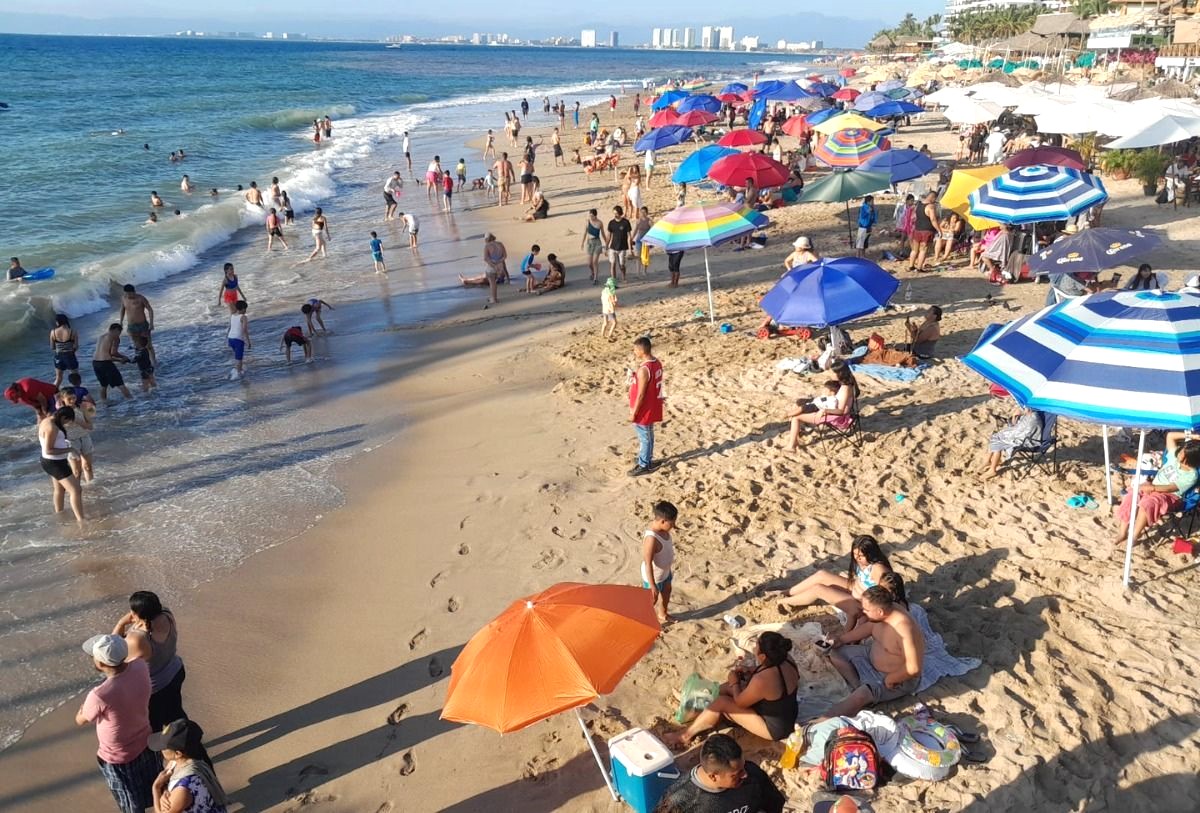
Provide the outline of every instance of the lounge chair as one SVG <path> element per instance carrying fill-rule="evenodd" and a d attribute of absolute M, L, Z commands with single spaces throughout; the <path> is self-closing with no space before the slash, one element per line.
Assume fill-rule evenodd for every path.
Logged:
<path fill-rule="evenodd" d="M 1057 459 L 1057 414 L 1038 412 L 1042 427 L 1040 435 L 1036 441 L 1014 449 L 1009 463 L 1014 479 L 1019 480 L 1030 474 L 1037 467 L 1044 472 L 1059 476 L 1059 465 Z"/>

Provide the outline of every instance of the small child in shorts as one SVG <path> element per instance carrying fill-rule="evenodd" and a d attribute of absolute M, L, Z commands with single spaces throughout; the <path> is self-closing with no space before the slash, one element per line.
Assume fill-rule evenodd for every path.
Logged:
<path fill-rule="evenodd" d="M 617 288 L 616 277 L 609 276 L 601 293 L 602 321 L 602 338 L 607 338 L 615 341 L 615 331 L 617 324 L 616 310 L 618 306 L 618 299 L 616 293 Z"/>
<path fill-rule="evenodd" d="M 307 330 L 309 337 L 315 333 L 313 322 L 315 318 L 321 332 L 325 332 L 327 329 L 322 317 L 323 309 L 326 308 L 333 310 L 333 306 L 329 303 L 319 298 L 313 298 L 301 307 L 301 313 L 306 317 Z"/>
<path fill-rule="evenodd" d="M 678 512 L 676 506 L 666 501 L 660 501 L 653 506 L 653 518 L 648 529 L 643 532 L 642 541 L 641 574 L 643 587 L 650 590 L 652 602 L 661 623 L 672 622 L 668 609 L 672 588 L 674 553 L 674 546 L 671 532 L 675 529 Z M 658 604 L 661 597 L 661 613 L 658 612 Z"/>
<path fill-rule="evenodd" d="M 529 252 L 524 258 L 521 264 L 521 272 L 525 279 L 525 292 L 535 292 L 535 281 L 534 271 L 541 271 L 541 264 L 537 262 L 537 257 L 541 250 L 539 245 L 533 244 Z"/>
<path fill-rule="evenodd" d="M 139 335 L 131 338 L 135 349 L 133 360 L 139 370 L 143 392 L 148 392 L 156 388 L 157 384 L 149 351 L 149 344 L 146 337 Z"/>
<path fill-rule="evenodd" d="M 840 388 L 840 382 L 831 378 L 823 384 L 826 394 L 817 397 L 812 400 L 812 404 L 819 409 L 836 409 L 838 406 L 836 394 Z"/>
<path fill-rule="evenodd" d="M 374 269 L 376 273 L 386 273 L 387 269 L 384 263 L 382 241 L 379 239 L 376 231 L 370 231 L 371 238 L 370 242 L 370 246 L 374 264 Z"/>
<path fill-rule="evenodd" d="M 288 327 L 281 339 L 280 349 L 284 352 L 287 363 L 291 365 L 291 348 L 293 344 L 299 344 L 303 349 L 305 363 L 313 363 L 313 353 L 312 342 L 304 335 L 304 329 L 299 325 Z"/>

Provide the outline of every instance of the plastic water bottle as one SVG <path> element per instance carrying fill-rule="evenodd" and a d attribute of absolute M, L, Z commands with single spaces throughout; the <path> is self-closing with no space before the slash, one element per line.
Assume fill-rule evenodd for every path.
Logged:
<path fill-rule="evenodd" d="M 800 726 L 796 725 L 793 732 L 786 740 L 785 750 L 780 758 L 780 767 L 785 770 L 794 769 L 797 765 L 798 759 L 803 747 L 803 732 Z"/>
<path fill-rule="evenodd" d="M 906 285 L 905 291 L 904 298 L 906 302 L 912 302 L 912 288 L 911 283 Z"/>

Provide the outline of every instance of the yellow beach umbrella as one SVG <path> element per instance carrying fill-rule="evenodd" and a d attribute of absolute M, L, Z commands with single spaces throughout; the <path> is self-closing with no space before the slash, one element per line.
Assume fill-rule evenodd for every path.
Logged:
<path fill-rule="evenodd" d="M 999 227 L 1001 223 L 970 214 L 968 195 L 989 181 L 1009 171 L 1003 164 L 997 164 L 955 170 L 940 201 L 942 208 L 958 213 L 977 231 Z"/>
<path fill-rule="evenodd" d="M 815 131 L 827 136 L 841 130 L 850 129 L 861 129 L 873 132 L 884 129 L 886 125 L 855 113 L 848 113 L 840 115 L 833 116 L 813 127 Z"/>

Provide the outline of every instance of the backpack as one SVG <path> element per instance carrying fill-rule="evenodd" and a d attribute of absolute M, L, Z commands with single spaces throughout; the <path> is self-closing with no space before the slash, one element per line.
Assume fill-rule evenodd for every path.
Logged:
<path fill-rule="evenodd" d="M 878 785 L 881 762 L 879 754 L 871 736 L 857 729 L 848 726 L 840 729 L 827 741 L 824 756 L 820 769 L 824 787 L 831 791 L 873 790 Z"/>

